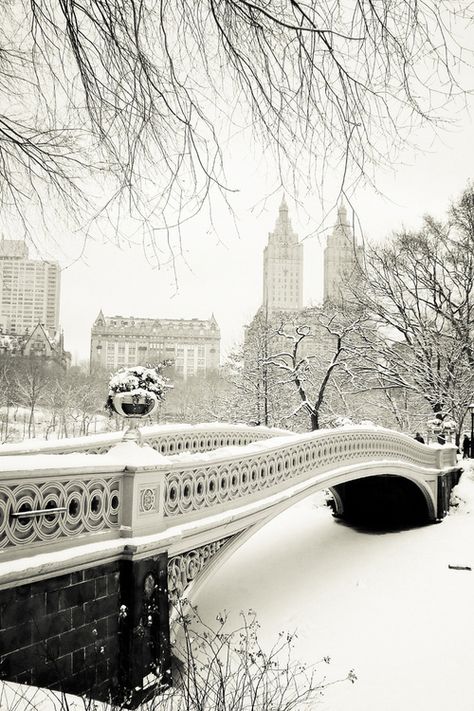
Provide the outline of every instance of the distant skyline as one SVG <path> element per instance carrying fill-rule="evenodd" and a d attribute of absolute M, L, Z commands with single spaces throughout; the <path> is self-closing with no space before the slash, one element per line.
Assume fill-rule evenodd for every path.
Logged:
<path fill-rule="evenodd" d="M 51 245 L 41 256 L 59 259 L 62 269 L 60 324 L 64 328 L 66 348 L 71 351 L 75 363 L 89 358 L 91 327 L 100 309 L 107 315 L 116 315 L 164 318 L 209 318 L 213 312 L 221 329 L 221 351 L 223 359 L 243 337 L 243 326 L 248 323 L 262 302 L 263 280 L 263 252 L 270 231 L 274 229 L 283 192 L 269 166 L 262 166 L 245 150 L 231 165 L 230 183 L 242 189 L 232 196 L 233 217 L 223 208 L 212 214 L 213 228 L 204 213 L 182 227 L 183 254 L 177 256 L 175 264 L 156 269 L 147 260 L 141 243 L 116 245 L 112 229 L 101 241 L 88 241 L 83 249 L 81 236 L 62 236 L 51 230 Z M 352 205 L 363 231 L 356 229 L 358 239 L 381 240 L 402 227 L 415 230 L 420 227 L 423 215 L 428 213 L 443 219 L 451 201 L 457 199 L 474 176 L 473 120 L 467 111 L 459 118 L 458 127 L 440 135 L 426 148 L 427 134 L 420 134 L 418 143 L 425 145 L 425 152 L 415 152 L 407 147 L 399 165 L 390 170 L 379 169 L 375 176 L 378 189 L 359 187 L 352 195 L 348 189 L 350 218 Z M 339 197 L 339 183 L 329 179 L 323 191 L 327 201 L 323 206 L 316 195 L 302 197 L 298 204 L 289 190 L 285 192 L 293 228 L 304 244 L 303 300 L 305 305 L 320 303 L 322 298 L 323 254 L 326 236 L 335 222 Z M 163 239 L 161 258 L 166 261 L 168 253 Z M 8 238 L 19 238 L 17 234 L 4 234 Z"/>

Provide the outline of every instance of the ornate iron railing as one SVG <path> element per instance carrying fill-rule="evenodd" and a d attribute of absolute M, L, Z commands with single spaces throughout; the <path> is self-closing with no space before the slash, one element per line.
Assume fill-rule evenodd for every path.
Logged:
<path fill-rule="evenodd" d="M 98 533 L 112 535 L 119 533 L 123 503 L 123 493 L 122 472 L 112 471 L 117 467 L 97 467 L 98 471 L 91 473 L 89 467 L 76 471 L 61 467 L 59 461 L 45 473 L 38 471 L 33 478 L 31 472 L 6 471 L 0 472 L 0 552 L 16 546 L 33 546 L 32 551 L 38 545 L 61 543 L 68 545 L 73 538 L 85 538 Z"/>
<path fill-rule="evenodd" d="M 366 431 L 341 429 L 329 431 L 324 430 L 306 435 L 298 435 L 280 444 L 278 440 L 270 441 L 262 452 L 243 450 L 239 457 L 229 458 L 210 455 L 205 463 L 197 464 L 198 457 L 178 467 L 178 462 L 167 472 L 164 502 L 164 517 L 173 517 L 219 506 L 250 497 L 282 487 L 287 482 L 294 482 L 315 471 L 322 472 L 345 465 L 372 461 L 395 460 L 430 469 L 441 469 L 455 464 L 455 448 L 442 449 L 427 447 L 400 433 L 383 430 Z"/>

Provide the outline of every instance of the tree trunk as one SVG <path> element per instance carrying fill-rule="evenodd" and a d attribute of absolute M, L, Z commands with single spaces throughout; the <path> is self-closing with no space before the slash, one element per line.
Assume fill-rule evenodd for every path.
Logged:
<path fill-rule="evenodd" d="M 32 403 L 31 405 L 28 423 L 28 438 L 30 438 L 35 436 L 35 421 L 34 416 L 35 408 L 35 404 Z"/>
<path fill-rule="evenodd" d="M 312 412 L 310 416 L 311 424 L 311 431 L 314 431 L 319 429 L 319 413 L 317 412 Z"/>
<path fill-rule="evenodd" d="M 63 435 L 66 439 L 68 437 L 68 433 L 66 416 L 63 412 L 62 414 L 61 417 L 62 423 L 62 427 Z"/>

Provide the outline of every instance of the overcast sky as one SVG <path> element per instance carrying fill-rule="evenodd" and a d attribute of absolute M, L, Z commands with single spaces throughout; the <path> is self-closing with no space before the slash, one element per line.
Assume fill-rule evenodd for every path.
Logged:
<path fill-rule="evenodd" d="M 214 313 L 221 329 L 223 355 L 242 338 L 242 328 L 252 317 L 261 302 L 263 271 L 263 250 L 275 222 L 281 197 L 281 191 L 266 200 L 263 208 L 260 203 L 274 187 L 273 176 L 263 175 L 250 165 L 248 175 L 242 174 L 240 165 L 236 181 L 240 183 L 240 193 L 235 201 L 238 234 L 225 210 L 213 215 L 216 234 L 211 231 L 206 217 L 198 218 L 183 230 L 183 257 L 177 257 L 177 287 L 172 267 L 154 268 L 145 257 L 140 244 L 116 246 L 106 239 L 103 243 L 88 243 L 83 258 L 68 266 L 80 249 L 80 235 L 76 244 L 60 257 L 62 265 L 61 323 L 64 329 L 66 345 L 75 361 L 88 358 L 91 326 L 100 308 L 107 315 L 129 315 L 163 318 L 207 318 Z M 403 158 L 404 163 L 389 171 L 379 170 L 376 181 L 380 194 L 369 188 L 357 190 L 351 199 L 364 232 L 364 239 L 383 239 L 399 227 L 417 228 L 426 212 L 442 218 L 450 201 L 456 198 L 474 177 L 474 136 L 472 119 L 467 113 L 460 117 L 459 127 L 441 135 L 428 152 L 416 153 L 408 148 Z M 306 304 L 318 303 L 322 295 L 322 268 L 325 237 L 335 217 L 335 211 L 330 212 L 331 201 L 336 193 L 329 191 L 325 210 L 316 197 L 313 201 L 307 200 L 302 209 L 288 196 L 290 215 L 294 228 L 302 238 L 313 232 L 328 211 L 329 215 L 317 234 L 304 239 L 304 298 Z"/>
<path fill-rule="evenodd" d="M 252 317 L 261 302 L 263 250 L 276 219 L 282 191 L 276 187 L 278 183 L 271 167 L 256 159 L 242 146 L 237 158 L 228 165 L 229 182 L 237 191 L 233 198 L 236 229 L 228 211 L 218 207 L 213 211 L 214 232 L 204 214 L 183 228 L 183 256 L 176 259 L 177 287 L 172 267 L 155 268 L 145 257 L 140 243 L 116 245 L 105 228 L 103 241 L 88 242 L 82 257 L 82 238 L 79 233 L 72 239 L 63 239 L 51 229 L 51 233 L 63 247 L 54 255 L 62 265 L 61 324 L 64 329 L 66 348 L 72 352 L 74 362 L 88 358 L 91 326 L 101 308 L 106 315 L 128 315 L 163 318 L 208 318 L 213 312 L 221 328 L 223 356 L 242 338 L 242 328 Z M 360 188 L 350 196 L 366 239 L 382 239 L 401 227 L 418 228 L 425 212 L 442 218 L 451 200 L 456 199 L 474 176 L 474 140 L 472 119 L 467 111 L 457 115 L 458 125 L 440 133 L 434 141 L 428 133 L 413 136 L 414 143 L 422 146 L 420 153 L 408 147 L 393 170 L 381 169 L 375 173 L 378 192 L 370 188 Z M 306 304 L 317 303 L 321 300 L 323 252 L 327 231 L 333 223 L 339 183 L 328 180 L 324 193 L 327 202 L 322 205 L 316 193 L 304 198 L 298 206 L 290 193 L 287 197 L 293 227 L 304 241 L 304 296 Z M 163 255 L 166 260 L 166 249 L 163 244 Z"/>

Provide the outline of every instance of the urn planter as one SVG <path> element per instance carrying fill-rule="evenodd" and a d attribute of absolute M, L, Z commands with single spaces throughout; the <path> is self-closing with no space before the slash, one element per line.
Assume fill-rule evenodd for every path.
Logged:
<path fill-rule="evenodd" d="M 150 391 L 137 393 L 138 392 L 121 392 L 114 394 L 112 398 L 113 406 L 117 414 L 126 418 L 142 418 L 151 415 L 156 409 L 158 405 L 158 399 L 154 393 Z"/>

